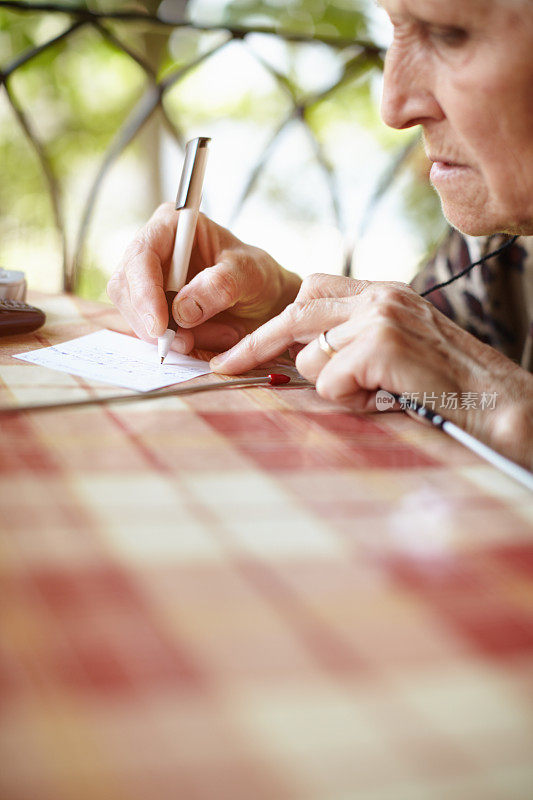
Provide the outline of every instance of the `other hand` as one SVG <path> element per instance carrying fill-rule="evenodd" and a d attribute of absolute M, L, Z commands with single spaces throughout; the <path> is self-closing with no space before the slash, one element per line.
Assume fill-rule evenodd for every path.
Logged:
<path fill-rule="evenodd" d="M 531 468 L 533 453 L 533 377 L 493 348 L 481 342 L 455 324 L 406 284 L 359 281 L 318 275 L 304 281 L 296 300 L 278 316 L 247 336 L 228 352 L 211 360 L 213 370 L 229 374 L 242 373 L 296 345 L 301 348 L 296 357 L 296 366 L 303 376 L 316 384 L 317 392 L 327 399 L 345 404 L 355 411 L 376 411 L 375 394 L 379 388 L 398 394 L 416 395 L 419 402 L 435 397 L 436 405 L 457 396 L 457 407 L 453 402 L 441 410 L 443 415 L 491 446 Z M 462 398 L 470 392 L 479 402 L 482 395 L 496 397 L 495 407 L 488 401 L 485 408 L 462 406 Z M 331 358 L 320 349 L 317 336 L 326 329 L 328 341 L 336 352 Z"/>

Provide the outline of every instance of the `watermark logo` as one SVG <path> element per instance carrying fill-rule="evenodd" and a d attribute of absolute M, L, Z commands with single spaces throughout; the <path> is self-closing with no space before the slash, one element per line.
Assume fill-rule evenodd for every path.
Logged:
<path fill-rule="evenodd" d="M 454 392 L 412 392 L 408 393 L 404 392 L 398 397 L 399 408 L 404 411 L 423 407 L 429 410 L 438 411 L 463 410 L 472 411 L 476 410 L 483 411 L 491 411 L 495 410 L 498 397 L 498 392 L 479 392 L 467 391 L 462 393 Z M 386 411 L 392 409 L 396 402 L 394 395 L 387 391 L 381 389 L 376 392 L 375 402 L 377 411 Z"/>
<path fill-rule="evenodd" d="M 395 403 L 395 399 L 392 394 L 385 390 L 378 390 L 376 394 L 376 407 L 378 411 L 385 411 L 392 408 Z"/>
<path fill-rule="evenodd" d="M 421 392 L 401 393 L 399 403 L 402 410 L 412 409 L 421 406 L 431 410 L 473 410 L 490 411 L 495 409 L 498 396 L 498 392 L 479 392 L 467 391 L 462 393 L 452 392 L 443 392 L 439 394 L 432 392 Z"/>

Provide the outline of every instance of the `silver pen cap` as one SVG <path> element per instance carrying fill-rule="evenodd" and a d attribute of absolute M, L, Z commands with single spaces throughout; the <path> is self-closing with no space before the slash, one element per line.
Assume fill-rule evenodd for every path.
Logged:
<path fill-rule="evenodd" d="M 207 156 L 208 143 L 212 140 L 208 137 L 197 137 L 186 144 L 185 159 L 183 167 L 175 205 L 176 210 L 195 204 L 199 205 L 201 196 L 203 180 Z"/>

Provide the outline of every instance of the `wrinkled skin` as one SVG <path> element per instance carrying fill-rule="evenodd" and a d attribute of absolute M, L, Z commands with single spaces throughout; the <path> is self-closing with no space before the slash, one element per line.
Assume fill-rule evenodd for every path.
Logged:
<path fill-rule="evenodd" d="M 174 346 L 184 353 L 197 346 L 227 351 L 211 361 L 212 370 L 230 374 L 240 374 L 292 348 L 300 374 L 316 383 L 317 393 L 359 412 L 375 410 L 375 391 L 380 388 L 397 393 L 497 393 L 495 410 L 448 409 L 445 416 L 504 454 L 533 469 L 533 377 L 510 360 L 465 332 L 404 284 L 361 281 L 317 274 L 302 283 L 262 251 L 244 244 L 203 216 L 199 225 L 187 284 L 177 297 L 172 311 L 181 327 Z M 433 162 L 431 177 L 449 221 L 472 236 L 504 231 L 526 235 L 533 234 L 533 106 L 533 15 L 530 0 L 381 0 L 394 25 L 394 41 L 387 55 L 382 112 L 385 121 L 396 129 L 422 125 L 427 155 Z M 167 321 L 163 290 L 164 275 L 170 259 L 176 216 L 169 205 L 161 207 L 130 246 L 107 291 L 138 335 L 150 339 L 163 332 Z M 317 336 L 326 329 L 335 354 L 331 359 L 320 350 Z M 193 313 L 184 317 L 185 299 Z"/>
<path fill-rule="evenodd" d="M 298 276 L 284 269 L 262 250 L 245 244 L 225 229 L 200 213 L 190 263 L 187 283 L 174 300 L 173 315 L 180 326 L 172 346 L 177 352 L 188 353 L 194 346 L 217 351 L 229 348 L 251 330 L 281 311 L 297 294 L 301 282 Z M 168 320 L 167 306 L 163 286 L 170 263 L 178 216 L 171 202 L 161 205 L 126 250 L 119 266 L 108 283 L 107 292 L 137 335 L 146 341 L 153 342 L 165 331 Z"/>
<path fill-rule="evenodd" d="M 431 179 L 440 196 L 446 218 L 460 230 L 473 236 L 501 232 L 530 234 L 533 226 L 533 75 L 533 5 L 530 0 L 380 0 L 394 24 L 394 39 L 387 53 L 381 114 L 388 126 L 400 129 L 421 125 L 426 152 L 433 165 Z M 439 170 L 439 161 L 455 165 L 455 170 Z"/>

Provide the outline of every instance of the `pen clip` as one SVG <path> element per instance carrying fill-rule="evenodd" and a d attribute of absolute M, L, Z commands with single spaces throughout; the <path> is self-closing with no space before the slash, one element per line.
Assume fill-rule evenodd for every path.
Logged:
<path fill-rule="evenodd" d="M 174 209 L 178 210 L 186 206 L 189 195 L 194 166 L 199 149 L 208 147 L 208 143 L 212 140 L 208 137 L 197 137 L 187 143 L 186 147 L 185 158 Z"/>

